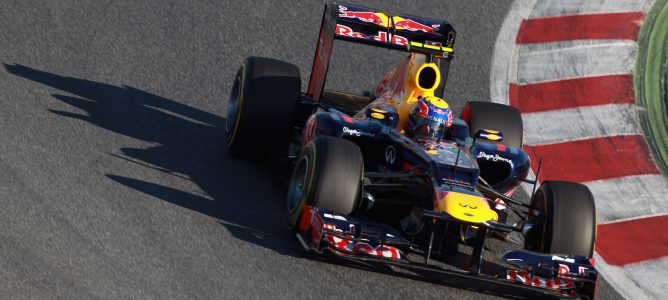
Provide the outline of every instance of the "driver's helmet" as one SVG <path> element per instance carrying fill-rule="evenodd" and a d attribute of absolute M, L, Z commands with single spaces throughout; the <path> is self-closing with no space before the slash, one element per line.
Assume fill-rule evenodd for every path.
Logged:
<path fill-rule="evenodd" d="M 411 110 L 405 125 L 404 126 L 404 131 L 409 138 L 419 140 L 439 140 L 443 139 L 447 129 L 451 127 L 453 120 L 452 113 L 447 103 L 442 98 L 432 96 L 419 98 L 415 107 Z"/>

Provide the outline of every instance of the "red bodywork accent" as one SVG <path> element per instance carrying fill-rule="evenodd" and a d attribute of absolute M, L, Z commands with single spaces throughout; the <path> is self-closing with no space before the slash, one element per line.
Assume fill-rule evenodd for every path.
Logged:
<path fill-rule="evenodd" d="M 336 20 L 336 11 L 327 8 L 326 5 L 322 20 L 312 67 L 307 90 L 307 94 L 311 96 L 316 101 L 320 99 L 324 85 L 325 77 L 327 72 L 334 40 Z"/>
<path fill-rule="evenodd" d="M 429 110 L 428 106 L 422 101 L 418 101 L 419 111 L 420 116 L 424 118 L 426 118 L 428 114 Z"/>
<path fill-rule="evenodd" d="M 518 282 L 526 285 L 530 285 L 535 287 L 550 288 L 548 289 L 559 290 L 566 289 L 566 290 L 575 288 L 573 281 L 558 278 L 552 279 L 547 279 L 536 276 L 533 276 L 526 271 L 520 271 L 511 269 L 506 271 L 506 279 L 514 282 Z M 562 294 L 564 296 L 573 296 L 576 294 L 572 291 L 563 291 Z"/>
<path fill-rule="evenodd" d="M 317 127 L 318 127 L 316 115 L 315 114 L 310 116 L 307 120 L 303 130 L 302 147 L 303 147 L 315 137 L 317 131 Z"/>
<path fill-rule="evenodd" d="M 470 124 L 470 120 L 471 108 L 470 103 L 467 103 L 463 109 L 461 113 L 460 118 L 468 124 Z"/>
<path fill-rule="evenodd" d="M 325 241 L 331 250 L 343 255 L 348 255 L 350 252 L 364 254 L 392 259 L 401 259 L 401 251 L 397 248 L 390 246 L 382 245 L 374 246 L 368 243 L 362 242 L 357 242 L 350 240 L 337 237 L 331 234 L 324 233 L 324 229 L 336 232 L 344 236 L 352 238 L 354 235 L 354 230 L 355 226 L 350 222 L 348 231 L 346 232 L 332 224 L 325 223 L 319 212 L 309 205 L 304 205 L 298 229 L 301 234 L 306 238 L 311 238 L 314 249 L 319 249 L 321 241 Z"/>

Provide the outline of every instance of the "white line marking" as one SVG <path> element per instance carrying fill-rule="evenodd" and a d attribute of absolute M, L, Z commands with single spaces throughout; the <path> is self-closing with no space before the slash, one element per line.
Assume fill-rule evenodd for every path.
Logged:
<path fill-rule="evenodd" d="M 636 281 L 642 288 L 654 297 L 658 299 L 665 299 L 665 291 L 668 286 L 668 257 L 660 259 L 638 263 L 625 266 L 624 268 Z"/>
<path fill-rule="evenodd" d="M 618 293 L 626 299 L 655 299 L 645 292 L 630 275 L 626 272 L 624 268 L 610 265 L 608 265 L 602 257 L 596 253 L 594 255 L 596 262 L 595 268 L 604 276 L 606 281 L 612 285 Z"/>
<path fill-rule="evenodd" d="M 637 47 L 637 42 L 635 41 L 614 39 L 604 39 L 602 40 L 572 40 L 546 43 L 524 44 L 520 46 L 520 56 L 526 54 L 532 54 L 553 51 L 573 50 L 612 46 L 622 46 Z"/>
<path fill-rule="evenodd" d="M 668 213 L 660 213 L 656 214 L 644 215 L 640 216 L 627 218 L 617 219 L 612 221 L 600 222 L 597 224 L 601 225 L 618 223 L 623 222 L 638 220 L 648 218 L 655 217 L 668 216 Z"/>
<path fill-rule="evenodd" d="M 512 5 L 503 23 L 495 44 L 490 75 L 490 98 L 492 102 L 508 104 L 508 82 L 517 82 L 517 66 L 519 51 L 519 47 L 515 43 L 517 33 L 521 24 L 522 20 L 528 18 L 537 0 L 515 0 Z"/>
<path fill-rule="evenodd" d="M 637 122 L 638 118 L 634 105 L 624 104 L 616 105 L 601 105 L 549 111 L 523 114 L 524 133 L 524 142 L 528 145 L 539 145 L 601 137 L 609 136 L 642 134 L 642 130 Z"/>

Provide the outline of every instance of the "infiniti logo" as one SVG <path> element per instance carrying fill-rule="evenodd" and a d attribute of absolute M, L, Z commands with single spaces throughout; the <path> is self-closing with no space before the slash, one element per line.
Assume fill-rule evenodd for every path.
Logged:
<path fill-rule="evenodd" d="M 385 159 L 388 164 L 393 164 L 396 159 L 396 150 L 394 146 L 389 146 L 386 148 L 385 155 Z"/>

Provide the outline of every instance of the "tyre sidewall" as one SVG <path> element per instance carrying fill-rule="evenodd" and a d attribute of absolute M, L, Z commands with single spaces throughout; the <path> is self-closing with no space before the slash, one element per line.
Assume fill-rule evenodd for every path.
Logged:
<path fill-rule="evenodd" d="M 593 196 L 587 187 L 581 184 L 562 181 L 545 181 L 531 201 L 531 206 L 541 213 L 537 216 L 533 216 L 537 226 L 527 238 L 530 245 L 527 249 L 539 252 L 546 253 L 592 257 L 596 236 L 596 211 Z"/>
<path fill-rule="evenodd" d="M 299 70 L 295 65 L 273 59 L 258 57 L 249 57 L 238 71 L 241 75 L 234 80 L 240 79 L 240 95 L 234 122 L 234 126 L 231 130 L 225 129 L 228 133 L 227 146 L 234 153 L 250 153 L 265 150 L 286 150 L 293 132 L 295 117 L 300 100 L 301 80 Z M 227 117 L 231 117 L 229 109 Z"/>

